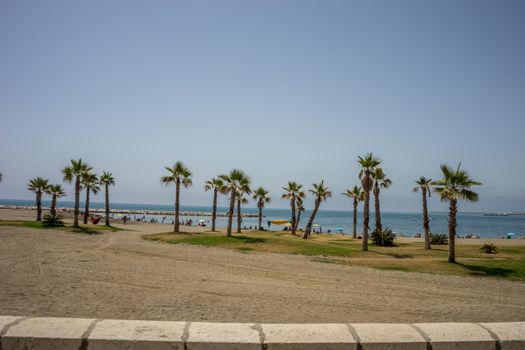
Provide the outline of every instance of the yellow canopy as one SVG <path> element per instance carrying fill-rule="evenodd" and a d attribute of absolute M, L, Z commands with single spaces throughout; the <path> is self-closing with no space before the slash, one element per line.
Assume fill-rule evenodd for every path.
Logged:
<path fill-rule="evenodd" d="M 274 220 L 270 222 L 273 224 L 278 225 L 282 225 L 290 222 L 288 221 L 290 220 Z"/>

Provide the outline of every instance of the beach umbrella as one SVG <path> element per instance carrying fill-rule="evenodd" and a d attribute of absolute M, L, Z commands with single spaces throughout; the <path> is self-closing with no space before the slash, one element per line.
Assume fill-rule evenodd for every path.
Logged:
<path fill-rule="evenodd" d="M 320 225 L 318 224 L 314 224 L 311 226 L 316 227 L 320 227 Z"/>
<path fill-rule="evenodd" d="M 511 237 L 516 235 L 516 234 L 512 232 L 506 234 L 508 235 L 506 236 Z"/>

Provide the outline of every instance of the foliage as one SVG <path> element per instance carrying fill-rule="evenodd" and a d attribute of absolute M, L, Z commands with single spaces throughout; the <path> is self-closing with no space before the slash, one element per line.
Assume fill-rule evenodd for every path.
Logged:
<path fill-rule="evenodd" d="M 42 226 L 46 228 L 56 227 L 60 227 L 64 226 L 64 222 L 62 221 L 63 217 L 62 215 L 49 213 L 49 214 L 44 215 L 42 223 Z"/>
<path fill-rule="evenodd" d="M 481 252 L 489 254 L 496 253 L 498 252 L 497 249 L 496 245 L 492 243 L 488 244 L 484 244 L 480 249 Z"/>
<path fill-rule="evenodd" d="M 436 233 L 437 234 L 431 233 L 430 235 L 431 241 L 431 245 L 448 245 L 448 238 L 446 234 L 442 234 Z"/>
<path fill-rule="evenodd" d="M 378 246 L 389 247 L 395 246 L 394 241 L 396 236 L 390 228 L 387 228 L 381 231 L 374 230 L 371 235 L 371 237 L 370 237 L 374 244 Z"/>

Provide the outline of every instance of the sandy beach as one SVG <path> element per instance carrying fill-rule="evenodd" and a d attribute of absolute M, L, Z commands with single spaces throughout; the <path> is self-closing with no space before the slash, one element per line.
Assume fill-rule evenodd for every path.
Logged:
<path fill-rule="evenodd" d="M 388 271 L 314 262 L 312 257 L 264 253 L 244 253 L 231 250 L 179 244 L 175 245 L 142 240 L 142 234 L 169 231 L 172 226 L 159 224 L 129 224 L 124 227 L 130 231 L 109 232 L 93 235 L 16 227 L 0 226 L 0 315 L 17 315 L 201 321 L 230 322 L 283 322 L 287 323 L 330 322 L 439 322 L 462 321 L 477 322 L 500 321 L 522 321 L 525 314 L 525 283 L 491 279 Z M 33 219 L 34 211 L 0 210 L 0 220 Z M 492 239 L 499 245 L 524 245 L 523 240 Z"/>

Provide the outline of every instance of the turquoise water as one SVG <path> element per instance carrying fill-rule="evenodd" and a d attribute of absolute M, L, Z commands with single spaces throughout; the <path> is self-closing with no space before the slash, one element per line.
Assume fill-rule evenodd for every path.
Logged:
<path fill-rule="evenodd" d="M 525 216 L 485 216 L 480 213 L 458 213 L 458 234 L 462 236 L 473 234 L 483 237 L 501 237 L 513 231 L 518 239 L 525 237 Z M 382 222 L 384 227 L 390 227 L 393 231 L 407 235 L 412 235 L 422 232 L 422 220 L 421 213 L 407 213 L 385 212 L 382 215 Z M 334 232 L 337 227 L 343 228 L 345 233 L 351 233 L 352 225 L 352 211 L 319 210 L 315 223 L 321 225 L 323 232 L 330 230 Z M 448 213 L 438 212 L 430 212 L 431 222 L 431 231 L 437 233 L 447 233 Z M 112 203 L 111 208 L 116 209 L 156 210 L 173 211 L 173 205 L 159 205 Z M 267 221 L 279 219 L 290 219 L 290 209 L 269 209 L 264 210 L 263 226 L 267 227 Z M 8 200 L 0 199 L 0 205 L 17 205 L 30 206 L 35 204 L 33 200 Z M 211 206 L 181 206 L 181 211 L 206 212 L 211 212 Z M 258 218 L 243 218 L 243 227 L 255 226 Z M 304 227 L 310 214 L 309 209 L 302 214 L 300 226 Z M 216 220 L 218 227 L 225 227 L 227 223 L 227 218 L 220 217 Z M 58 207 L 73 207 L 73 202 L 58 202 Z M 243 213 L 257 213 L 257 208 L 243 208 Z M 358 232 L 362 229 L 362 213 L 358 213 Z M 103 208 L 104 204 L 95 202 L 90 204 L 92 208 Z M 193 221 L 201 219 L 209 221 L 211 217 L 192 217 Z M 374 226 L 374 216 L 371 212 L 370 228 Z M 228 208 L 219 208 L 219 212 L 227 213 Z M 43 206 L 50 206 L 50 201 L 43 201 Z M 165 222 L 171 222 L 173 217 L 168 216 Z M 154 216 L 147 216 L 148 220 Z M 154 217 L 160 220 L 163 217 Z"/>

